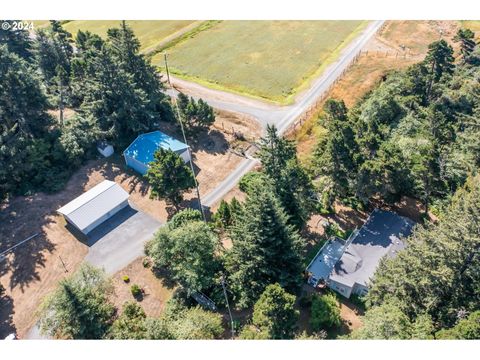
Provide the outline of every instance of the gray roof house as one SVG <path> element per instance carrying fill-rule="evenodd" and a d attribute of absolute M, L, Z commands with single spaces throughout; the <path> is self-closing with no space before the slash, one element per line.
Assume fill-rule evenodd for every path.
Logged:
<path fill-rule="evenodd" d="M 117 183 L 107 180 L 106 179 L 56 211 L 63 215 L 67 223 L 83 234 L 86 235 L 96 227 L 114 215 L 119 211 L 128 205 L 129 194 L 121 187 Z"/>
<path fill-rule="evenodd" d="M 391 257 L 406 246 L 403 238 L 410 235 L 415 224 L 412 220 L 398 215 L 392 212 L 375 209 L 361 229 L 354 231 L 346 241 L 338 238 L 332 238 L 323 246 L 309 265 L 306 270 L 309 275 L 308 283 L 314 286 L 323 283 L 348 298 L 353 294 L 363 295 L 367 293 L 370 280 L 373 276 L 380 261 L 384 256 Z"/>

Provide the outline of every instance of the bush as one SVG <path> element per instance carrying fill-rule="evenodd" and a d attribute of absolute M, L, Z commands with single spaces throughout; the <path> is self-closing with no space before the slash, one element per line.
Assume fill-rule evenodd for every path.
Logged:
<path fill-rule="evenodd" d="M 127 283 L 131 280 L 130 279 L 128 275 L 124 275 L 122 278 L 122 280 L 126 283 Z"/>
<path fill-rule="evenodd" d="M 169 228 L 173 230 L 183 226 L 191 222 L 198 221 L 202 221 L 202 215 L 200 211 L 199 210 L 187 208 L 176 213 L 171 219 L 168 223 Z"/>
<path fill-rule="evenodd" d="M 144 257 L 146 258 L 143 258 L 142 263 L 143 267 L 145 268 L 149 268 L 151 265 L 151 261 L 148 257 Z"/>
<path fill-rule="evenodd" d="M 326 294 L 324 295 L 317 295 L 313 296 L 312 300 L 311 315 L 310 324 L 313 331 L 317 332 L 325 328 L 330 328 L 338 326 L 341 324 L 340 309 L 338 302 L 334 294 Z"/>
<path fill-rule="evenodd" d="M 139 285 L 135 284 L 133 284 L 130 289 L 133 296 L 135 297 L 139 297 L 142 293 L 142 289 Z"/>

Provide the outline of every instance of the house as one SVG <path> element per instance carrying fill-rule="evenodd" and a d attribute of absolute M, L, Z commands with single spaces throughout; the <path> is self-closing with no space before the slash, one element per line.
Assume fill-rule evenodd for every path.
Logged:
<path fill-rule="evenodd" d="M 160 148 L 171 150 L 176 153 L 186 162 L 190 161 L 191 157 L 189 146 L 159 131 L 152 132 L 139 135 L 128 147 L 123 153 L 127 165 L 143 175 L 147 172 L 149 165 L 154 159 L 154 153 Z"/>
<path fill-rule="evenodd" d="M 91 189 L 73 200 L 59 209 L 58 213 L 62 214 L 69 225 L 73 226 L 77 230 L 81 232 L 81 234 L 86 235 L 99 225 L 110 218 L 122 209 L 128 206 L 128 202 L 129 194 L 115 182 L 105 180 Z"/>
<path fill-rule="evenodd" d="M 381 259 L 386 256 L 391 258 L 406 246 L 403 238 L 411 234 L 414 224 L 411 220 L 391 212 L 375 209 L 360 230 L 356 231 L 345 241 L 338 238 L 332 238 L 323 246 L 309 265 L 306 270 L 309 276 L 308 283 L 315 287 L 320 284 L 324 284 L 348 298 L 353 294 L 364 295 L 368 292 L 369 283 L 374 274 Z"/>

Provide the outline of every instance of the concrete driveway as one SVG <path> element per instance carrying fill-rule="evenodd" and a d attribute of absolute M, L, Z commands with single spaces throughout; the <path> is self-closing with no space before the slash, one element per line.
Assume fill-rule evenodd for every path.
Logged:
<path fill-rule="evenodd" d="M 95 266 L 104 269 L 108 274 L 112 274 L 123 268 L 129 264 L 134 260 L 144 254 L 144 244 L 153 237 L 153 235 L 162 224 L 155 219 L 131 206 L 121 210 L 121 211 L 101 225 L 93 230 L 89 235 L 87 242 L 90 248 L 85 260 Z"/>

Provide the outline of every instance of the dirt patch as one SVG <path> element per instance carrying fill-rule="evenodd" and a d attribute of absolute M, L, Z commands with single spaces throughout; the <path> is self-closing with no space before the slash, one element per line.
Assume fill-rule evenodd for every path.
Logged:
<path fill-rule="evenodd" d="M 126 301 L 137 301 L 144 310 L 147 316 L 156 317 L 160 316 L 164 308 L 166 303 L 172 296 L 174 289 L 166 287 L 154 274 L 151 269 L 143 266 L 142 262 L 143 258 L 139 258 L 125 268 L 118 272 L 112 277 L 115 290 L 115 295 L 112 300 L 120 310 Z M 139 301 L 135 299 L 131 293 L 130 288 L 132 284 L 137 284 L 143 289 L 144 293 Z M 122 276 L 129 276 L 129 283 L 124 282 Z"/>
<path fill-rule="evenodd" d="M 339 301 L 340 303 L 340 315 L 343 321 L 343 334 L 347 334 L 351 332 L 356 329 L 360 328 L 362 325 L 361 319 L 361 315 L 363 315 L 363 311 L 349 301 L 349 300 L 340 297 Z"/>

